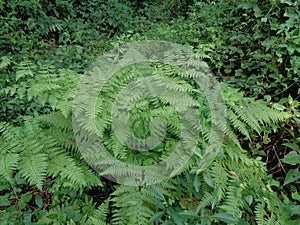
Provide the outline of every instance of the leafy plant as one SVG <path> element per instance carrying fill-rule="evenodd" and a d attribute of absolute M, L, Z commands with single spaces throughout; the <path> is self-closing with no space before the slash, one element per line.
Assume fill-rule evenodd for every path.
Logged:
<path fill-rule="evenodd" d="M 0 6 L 0 44 L 0 103 L 0 224 L 212 224 L 298 224 L 300 215 L 299 178 L 299 87 L 299 3 L 295 1 L 134 1 L 121 0 L 99 1 L 39 1 L 1 1 Z M 226 106 L 226 126 L 218 126 L 225 135 L 218 155 L 210 155 L 213 151 L 207 147 L 212 138 L 210 131 L 212 124 L 209 100 L 192 79 L 202 74 L 186 74 L 179 68 L 159 63 L 138 64 L 122 69 L 104 86 L 98 97 L 95 118 L 98 134 L 112 156 L 124 162 L 136 165 L 150 165 L 170 156 L 180 140 L 181 121 L 172 104 L 182 106 L 186 104 L 179 98 L 171 98 L 178 91 L 187 95 L 197 112 L 199 140 L 190 161 L 173 178 L 155 185 L 134 187 L 117 184 L 100 178 L 85 161 L 77 146 L 72 126 L 71 113 L 77 86 L 87 67 L 97 56 L 106 50 L 134 40 L 140 41 L 149 39 L 164 40 L 182 44 L 196 53 L 197 57 L 208 63 L 218 77 Z M 114 132 L 110 111 L 114 99 L 133 80 L 146 77 L 162 77 L 173 81 L 173 85 L 166 86 L 169 101 L 152 96 L 137 102 L 132 109 L 129 121 L 130 130 L 137 138 L 147 138 L 150 134 L 149 129 L 152 117 L 159 117 L 166 123 L 166 134 L 160 145 L 150 151 L 137 151 L 120 143 Z M 81 128 L 89 130 L 93 124 L 85 120 Z M 88 108 L 90 97 L 86 102 L 79 111 Z M 189 64 L 194 65 L 196 61 L 190 60 Z M 124 173 L 115 169 L 115 173 Z M 151 86 L 146 90 L 151 93 Z"/>

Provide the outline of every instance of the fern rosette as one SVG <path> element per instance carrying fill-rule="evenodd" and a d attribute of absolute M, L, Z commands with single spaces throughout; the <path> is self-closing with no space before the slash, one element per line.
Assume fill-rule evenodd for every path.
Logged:
<path fill-rule="evenodd" d="M 119 183 L 136 186 L 153 184 L 168 179 L 184 169 L 194 153 L 201 157 L 199 168 L 203 170 L 210 164 L 217 154 L 222 142 L 225 129 L 225 107 L 220 88 L 212 76 L 207 65 L 194 54 L 182 46 L 172 43 L 157 41 L 149 41 L 125 45 L 108 52 L 97 61 L 85 75 L 78 87 L 73 110 L 73 127 L 77 143 L 84 158 L 92 167 L 102 175 Z M 210 129 L 201 125 L 201 119 L 210 120 Z M 201 141 L 202 132 L 208 129 L 204 136 L 205 141 Z"/>

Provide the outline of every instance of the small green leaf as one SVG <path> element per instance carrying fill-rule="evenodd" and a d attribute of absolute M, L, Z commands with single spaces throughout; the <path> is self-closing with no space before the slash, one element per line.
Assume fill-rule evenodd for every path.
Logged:
<path fill-rule="evenodd" d="M 69 206 L 68 205 L 65 209 L 66 214 L 68 218 L 70 218 L 74 217 L 75 213 L 73 208 Z"/>
<path fill-rule="evenodd" d="M 9 194 L 5 194 L 4 196 L 0 196 L 0 206 L 9 206 L 10 205 L 10 201 L 8 200 L 9 196 Z"/>
<path fill-rule="evenodd" d="M 201 217 L 195 212 L 187 210 L 183 210 L 185 211 L 179 213 L 179 215 L 180 215 L 188 219 L 200 219 Z"/>
<path fill-rule="evenodd" d="M 238 219 L 234 217 L 230 214 L 226 213 L 217 213 L 219 214 L 215 214 L 212 216 L 222 222 L 224 222 L 228 224 L 235 223 L 239 220 Z"/>
<path fill-rule="evenodd" d="M 32 217 L 32 213 L 29 211 L 28 211 L 24 213 L 24 220 L 23 218 L 24 225 L 28 225 L 32 224 L 31 221 Z"/>
<path fill-rule="evenodd" d="M 24 194 L 23 194 L 20 199 L 21 200 L 22 200 L 27 203 L 28 202 L 30 201 L 32 197 L 32 193 L 28 192 Z"/>
<path fill-rule="evenodd" d="M 162 212 L 158 212 L 153 215 L 150 219 L 149 222 L 154 222 L 159 220 L 165 213 L 163 210 Z"/>
<path fill-rule="evenodd" d="M 193 183 L 194 189 L 195 187 L 196 192 L 199 192 L 200 190 L 201 180 L 199 175 L 195 175 Z"/>
<path fill-rule="evenodd" d="M 40 195 L 36 195 L 35 198 L 35 202 L 38 207 L 41 208 L 43 207 L 43 201 Z"/>
<path fill-rule="evenodd" d="M 300 179 L 300 173 L 298 169 L 290 169 L 287 174 L 284 182 L 284 185 L 286 185 L 295 181 L 296 181 Z"/>
<path fill-rule="evenodd" d="M 293 99 L 289 94 L 288 99 L 288 103 L 291 105 L 293 103 Z"/>
<path fill-rule="evenodd" d="M 249 195 L 245 197 L 245 199 L 249 206 L 253 203 L 253 196 L 251 195 Z"/>
<path fill-rule="evenodd" d="M 73 219 L 74 222 L 79 222 L 83 216 L 82 214 L 77 214 Z"/>
<path fill-rule="evenodd" d="M 53 213 L 46 216 L 46 217 L 52 220 L 59 218 L 58 217 L 58 215 Z"/>
<path fill-rule="evenodd" d="M 16 5 L 16 3 L 15 5 L 16 1 L 10 0 L 8 0 L 7 3 L 11 9 L 15 9 Z"/>
<path fill-rule="evenodd" d="M 288 164 L 293 165 L 300 164 L 300 156 L 296 151 L 292 151 L 288 153 L 281 161 Z"/>
<path fill-rule="evenodd" d="M 287 143 L 283 144 L 283 145 L 288 147 L 295 151 L 300 152 L 300 149 L 298 145 L 296 144 L 298 143 Z"/>
<path fill-rule="evenodd" d="M 268 134 L 264 134 L 263 137 L 263 142 L 265 145 L 271 142 L 271 140 L 268 136 Z"/>
<path fill-rule="evenodd" d="M 206 170 L 203 172 L 203 176 L 204 180 L 209 186 L 214 188 L 215 185 L 214 184 L 212 177 L 211 178 L 210 174 L 208 170 Z"/>
<path fill-rule="evenodd" d="M 295 200 L 300 201 L 300 194 L 297 193 L 299 192 L 293 192 L 292 194 L 292 198 Z"/>
<path fill-rule="evenodd" d="M 292 209 L 292 215 L 295 215 L 300 216 L 300 205 L 296 205 L 298 206 L 294 206 Z"/>
<path fill-rule="evenodd" d="M 25 209 L 27 205 L 24 201 L 20 200 L 18 203 L 18 209 L 21 210 Z"/>
<path fill-rule="evenodd" d="M 261 18 L 261 22 L 265 22 L 263 23 L 267 22 L 268 19 L 266 17 L 262 17 L 264 18 Z"/>
<path fill-rule="evenodd" d="M 162 200 L 166 201 L 166 200 L 161 190 L 154 184 L 155 185 L 151 185 L 151 188 L 156 195 L 158 197 Z"/>
<path fill-rule="evenodd" d="M 169 208 L 169 211 L 170 215 L 175 223 L 177 224 L 175 225 L 184 225 L 183 219 L 180 217 L 178 213 L 173 210 L 175 209 Z"/>
<path fill-rule="evenodd" d="M 277 103 L 274 103 L 272 106 L 276 109 L 282 111 L 286 109 L 286 107 Z"/>
<path fill-rule="evenodd" d="M 6 208 L 6 212 L 9 213 L 16 213 L 17 211 L 16 207 L 14 206 L 9 206 L 11 207 Z"/>
<path fill-rule="evenodd" d="M 10 190 L 10 186 L 7 184 L 3 182 L 0 182 L 0 192 L 4 190 Z"/>

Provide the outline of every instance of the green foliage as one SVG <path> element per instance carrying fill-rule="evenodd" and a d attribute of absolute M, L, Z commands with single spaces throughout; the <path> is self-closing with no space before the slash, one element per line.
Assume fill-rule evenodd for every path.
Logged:
<path fill-rule="evenodd" d="M 113 212 L 114 217 L 112 220 L 112 224 L 147 224 L 150 218 L 154 213 L 153 208 L 153 202 L 156 197 L 149 187 L 144 188 L 144 187 L 139 188 L 126 186 L 120 186 L 112 195 L 116 197 L 111 200 L 115 203 L 112 205 L 116 208 Z"/>
<path fill-rule="evenodd" d="M 194 5 L 190 9 L 187 19 L 181 18 L 171 21 L 170 25 L 162 24 L 158 24 L 151 30 L 144 35 L 137 34 L 132 37 L 135 39 L 154 39 L 171 41 L 172 42 L 191 45 L 197 51 L 202 52 L 203 46 L 205 46 L 205 52 L 210 58 L 206 60 L 215 73 L 225 82 L 233 84 L 237 87 L 243 89 L 247 95 L 257 96 L 261 97 L 267 94 L 275 94 L 274 98 L 278 101 L 281 96 L 288 96 L 284 93 L 289 93 L 294 97 L 298 94 L 299 82 L 299 70 L 298 72 L 299 62 L 299 3 L 296 1 L 257 1 L 220 1 L 214 2 L 196 1 Z M 122 38 L 128 39 L 128 35 Z"/>
<path fill-rule="evenodd" d="M 1 175 L 11 184 L 13 172 L 18 171 L 29 183 L 41 190 L 47 177 L 55 177 L 55 183 L 59 184 L 66 188 L 82 190 L 99 184 L 98 178 L 88 169 L 86 164 L 80 161 L 81 157 L 73 142 L 73 138 L 70 116 L 70 106 L 79 76 L 68 82 L 72 74 L 61 73 L 52 73 L 53 68 L 46 68 L 47 73 L 43 72 L 43 67 L 37 70 L 37 79 L 31 79 L 34 75 L 24 79 L 27 74 L 35 74 L 20 69 L 19 75 L 15 85 L 4 89 L 4 93 L 19 92 L 19 87 L 27 87 L 26 97 L 30 99 L 34 98 L 42 104 L 49 103 L 53 109 L 59 110 L 59 113 L 54 112 L 48 115 L 42 115 L 35 118 L 28 118 L 22 127 L 16 127 L 3 123 L 1 127 L 1 133 L 3 169 Z M 200 211 L 211 204 L 213 208 L 221 201 L 218 211 L 213 211 L 211 220 L 227 221 L 228 217 L 235 221 L 244 218 L 242 210 L 246 207 L 248 192 L 244 195 L 236 195 L 242 191 L 244 186 L 249 186 L 248 191 L 255 193 L 255 190 L 265 187 L 263 179 L 266 179 L 266 174 L 261 164 L 248 158 L 242 151 L 238 138 L 233 134 L 237 130 L 250 137 L 248 130 L 252 130 L 260 133 L 265 125 L 274 123 L 289 117 L 291 115 L 271 108 L 264 102 L 246 98 L 235 90 L 223 84 L 224 97 L 228 106 L 229 126 L 225 132 L 229 138 L 224 142 L 223 153 L 228 156 L 221 155 L 217 156 L 223 159 L 211 167 L 211 174 L 206 170 L 205 175 L 212 178 L 211 182 L 204 178 L 210 184 L 213 191 L 207 187 L 200 192 L 205 198 L 206 205 L 201 204 L 197 207 Z M 137 78 L 146 74 L 150 75 L 169 76 L 178 82 L 175 86 L 170 86 L 170 91 L 175 90 L 185 91 L 195 99 L 195 105 L 200 103 L 204 113 L 199 114 L 200 121 L 209 121 L 209 107 L 203 94 L 197 90 L 186 75 L 167 65 L 153 64 L 137 66 L 130 67 L 120 71 L 103 89 L 99 96 L 101 104 L 97 114 L 96 124 L 102 132 L 102 137 L 112 154 L 123 160 L 141 165 L 146 165 L 166 156 L 173 150 L 172 146 L 176 145 L 180 121 L 167 104 L 157 99 L 150 99 L 150 103 L 142 101 L 133 108 L 132 129 L 138 135 L 144 135 L 147 130 L 149 118 L 156 115 L 164 115 L 169 128 L 165 146 L 170 146 L 162 154 L 161 147 L 154 149 L 152 155 L 145 155 L 122 148 L 120 153 L 120 144 L 112 134 L 110 119 L 110 101 L 129 80 L 126 74 L 130 74 L 130 79 Z M 174 187 L 182 182 L 177 175 L 172 182 L 174 186 L 167 184 L 162 184 L 163 191 L 159 189 L 139 188 L 121 186 L 112 194 L 113 214 L 112 224 L 128 223 L 139 224 L 145 224 L 152 216 L 157 209 L 163 209 L 164 214 L 169 213 L 174 222 L 178 219 L 190 221 L 188 211 L 177 215 L 178 207 L 177 199 L 189 192 L 182 191 L 174 191 Z M 57 206 L 48 212 L 41 218 L 42 222 L 48 224 L 58 220 L 63 224 L 69 219 L 83 221 L 71 207 Z M 203 122 L 201 130 L 203 136 L 199 145 L 199 155 L 203 154 L 201 151 L 209 140 L 208 135 L 210 126 L 209 122 Z M 242 181 L 238 185 L 233 181 L 229 179 L 227 173 L 222 172 L 224 167 L 229 171 L 240 171 L 238 175 Z M 199 166 L 199 157 L 195 157 L 190 164 L 192 171 L 202 170 Z M 265 188 L 265 192 L 252 196 L 257 201 L 262 198 L 257 197 L 274 193 Z M 275 197 L 270 207 L 279 207 Z M 169 196 L 169 203 L 165 203 L 164 195 Z M 58 84 L 67 84 L 69 88 L 65 89 Z M 182 104 L 179 100 L 173 99 L 175 104 Z M 266 112 L 257 115 L 257 109 Z M 197 179 L 198 174 L 194 174 L 192 180 Z M 278 220 L 276 210 L 273 217 Z M 68 215 L 65 222 L 65 212 Z M 89 123 L 84 126 L 88 129 Z M 184 80 L 185 85 L 181 85 Z M 261 179 L 256 179 L 260 175 Z M 190 171 L 187 167 L 186 172 Z"/>
<path fill-rule="evenodd" d="M 70 186 L 74 188 L 81 188 L 86 186 L 99 185 L 98 179 L 91 171 L 86 168 L 84 164 L 76 161 L 71 157 L 68 154 L 64 149 L 63 143 L 61 143 L 53 137 L 53 139 L 47 130 L 43 132 L 43 130 L 39 124 L 35 122 L 31 122 L 27 121 L 23 127 L 12 127 L 11 125 L 4 123 L 1 124 L 1 159 L 3 163 L 2 166 L 1 175 L 10 183 L 14 171 L 18 170 L 21 175 L 28 180 L 31 185 L 34 185 L 41 190 L 43 185 L 43 180 L 50 176 L 57 177 L 65 180 L 64 186 Z"/>
<path fill-rule="evenodd" d="M 60 207 L 53 208 L 45 213 L 38 221 L 39 224 L 86 224 L 90 225 L 97 224 L 102 225 L 106 224 L 105 222 L 108 211 L 108 205 L 109 201 L 104 201 L 96 210 L 92 201 L 85 198 L 85 200 L 75 200 L 71 205 Z"/>
<path fill-rule="evenodd" d="M 124 0 L 94 1 L 21 1 L 17 0 L 0 2 L 0 178 L 0 224 L 212 224 L 296 224 L 300 223 L 299 169 L 300 161 L 299 98 L 299 3 L 295 1 L 194 1 L 184 0 L 152 1 L 130 1 Z M 132 80 L 147 76 L 157 76 L 172 79 L 176 84 L 166 87 L 171 97 L 174 90 L 188 94 L 195 106 L 201 106 L 201 111 L 198 115 L 200 136 L 195 153 L 186 167 L 171 179 L 152 186 L 134 187 L 116 184 L 100 179 L 84 160 L 76 145 L 72 127 L 71 112 L 76 89 L 83 72 L 97 56 L 111 47 L 130 41 L 148 39 L 163 40 L 184 44 L 210 65 L 219 80 L 227 107 L 226 111 L 227 127 L 222 127 L 225 137 L 220 151 L 214 160 L 208 160 L 208 164 L 201 164 L 210 138 L 211 119 L 210 108 L 205 96 L 190 77 L 174 67 L 158 63 L 140 64 L 125 68 L 106 84 L 99 96 L 96 118 L 96 126 L 106 147 L 115 158 L 135 165 L 150 165 L 169 156 L 179 141 L 180 129 L 180 120 L 171 104 L 156 97 L 141 100 L 133 107 L 129 122 L 130 128 L 136 137 L 144 138 L 149 135 L 149 121 L 154 117 L 161 117 L 167 125 L 167 133 L 162 143 L 151 151 L 136 151 L 121 144 L 113 132 L 110 112 L 112 99 Z M 173 104 L 184 104 L 178 98 L 171 98 Z M 87 122 L 84 127 L 88 129 L 93 125 Z"/>
<path fill-rule="evenodd" d="M 252 135 L 248 131 L 255 131 L 259 134 L 264 130 L 263 125 L 271 125 L 278 122 L 288 118 L 292 116 L 292 115 L 286 112 L 278 113 L 278 109 L 275 107 L 268 107 L 264 101 L 260 100 L 254 100 L 253 98 L 245 97 L 244 98 L 243 94 L 236 89 L 231 88 L 225 85 L 223 89 L 223 95 L 228 107 L 227 114 L 227 120 L 230 122 L 229 127 L 232 127 L 232 129 L 228 128 L 228 132 L 225 132 L 230 138 L 233 141 L 239 146 L 239 139 L 234 135 L 234 130 L 238 130 L 239 134 L 243 135 L 250 140 Z"/>
<path fill-rule="evenodd" d="M 212 64 L 217 66 L 219 74 L 227 79 L 231 83 L 246 90 L 255 95 L 262 95 L 272 93 L 283 95 L 286 89 L 295 96 L 299 87 L 299 82 L 297 74 L 299 73 L 297 64 L 299 60 L 299 28 L 299 3 L 287 1 L 256 1 L 234 2 L 228 1 L 232 4 L 225 5 L 226 3 L 221 1 L 216 8 L 218 21 L 212 24 L 217 23 L 218 28 L 208 27 L 206 30 L 211 38 L 215 38 L 219 41 L 213 50 L 218 53 L 213 59 Z M 219 13 L 223 13 L 231 16 L 222 18 Z M 202 3 L 198 9 L 205 9 Z M 197 16 L 199 11 L 196 9 L 195 15 Z M 219 51 L 224 53 L 219 55 Z"/>

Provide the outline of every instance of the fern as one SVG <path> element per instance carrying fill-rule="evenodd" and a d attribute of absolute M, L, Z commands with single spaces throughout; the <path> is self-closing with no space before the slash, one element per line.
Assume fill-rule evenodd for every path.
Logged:
<path fill-rule="evenodd" d="M 157 197 L 149 187 L 143 187 L 139 188 L 135 187 L 131 187 L 122 185 L 118 187 L 116 191 L 113 194 L 114 198 L 112 198 L 112 202 L 114 202 L 113 206 L 117 208 L 114 211 L 114 217 L 112 221 L 113 224 L 148 224 L 149 219 L 154 213 L 153 209 L 155 208 L 152 199 Z"/>
<path fill-rule="evenodd" d="M 245 205 L 244 200 L 242 194 L 242 192 L 240 188 L 235 186 L 229 186 L 226 191 L 226 198 L 223 204 L 219 206 L 219 208 L 225 210 L 227 214 L 228 213 L 234 216 L 235 217 L 240 218 L 242 215 L 242 209 L 243 209 Z"/>
<path fill-rule="evenodd" d="M 25 153 L 20 155 L 20 161 L 18 167 L 20 169 L 20 173 L 28 180 L 31 185 L 36 185 L 37 188 L 41 190 L 43 185 L 43 181 L 46 177 L 47 167 L 48 167 L 47 158 L 47 154 L 40 153 L 36 154 Z"/>
<path fill-rule="evenodd" d="M 255 217 L 257 224 L 286 224 L 289 218 L 281 216 L 285 209 L 275 193 L 266 184 L 267 175 L 265 166 L 261 161 L 249 158 L 245 151 L 241 151 L 234 143 L 227 140 L 224 147 L 225 153 L 225 158 L 223 155 L 223 159 L 215 161 L 210 169 L 206 170 L 206 173 L 202 174 L 202 182 L 207 183 L 202 186 L 202 194 L 201 201 L 198 206 L 197 211 L 202 212 L 210 206 L 213 209 L 215 209 L 216 213 L 225 213 L 230 215 L 234 218 L 243 218 L 245 212 L 255 215 Z M 268 204 L 264 204 L 266 200 Z"/>
<path fill-rule="evenodd" d="M 107 199 L 95 210 L 91 216 L 90 215 L 86 223 L 86 224 L 91 225 L 97 224 L 101 225 L 105 225 L 107 224 L 106 222 L 109 211 L 108 206 L 109 208 L 109 205 L 110 199 Z"/>
<path fill-rule="evenodd" d="M 18 164 L 20 160 L 19 154 L 7 153 L 9 154 L 0 154 L 0 176 L 2 176 L 7 180 L 10 182 L 14 172 L 17 168 Z"/>
<path fill-rule="evenodd" d="M 49 224 L 58 225 L 62 222 L 60 221 L 64 221 L 65 215 L 62 209 L 58 207 L 56 208 L 55 208 L 48 210 L 46 214 L 39 220 L 39 223 L 45 224 Z"/>
<path fill-rule="evenodd" d="M 266 223 L 266 216 L 267 214 L 265 210 L 265 205 L 264 203 L 260 203 L 256 206 L 255 210 L 256 216 L 256 220 L 257 224 L 261 225 L 265 225 Z"/>
<path fill-rule="evenodd" d="M 238 90 L 232 88 L 224 84 L 222 84 L 223 95 L 226 103 L 227 103 L 227 120 L 229 123 L 226 130 L 225 134 L 235 143 L 239 145 L 239 141 L 234 134 L 234 130 L 239 130 L 240 134 L 244 136 L 250 140 L 250 135 L 249 131 L 255 130 L 257 133 L 261 133 L 264 127 L 272 124 L 273 123 L 277 123 L 286 119 L 290 118 L 292 115 L 286 112 L 281 112 L 267 105 L 264 101 L 260 100 L 255 100 L 252 98 L 244 97 L 242 93 L 238 93 Z"/>
<path fill-rule="evenodd" d="M 218 194 L 220 195 L 218 199 L 219 202 L 224 196 L 224 193 L 227 187 L 228 178 L 228 174 L 224 169 L 221 164 L 217 163 L 214 163 L 211 167 L 211 174 L 214 181 L 214 186 L 218 188 L 219 192 Z"/>
<path fill-rule="evenodd" d="M 98 178 L 91 170 L 87 168 L 87 165 L 78 161 L 67 154 L 66 150 L 66 146 L 53 137 L 49 136 L 48 129 L 42 129 L 41 124 L 35 121 L 28 120 L 23 127 L 13 127 L 7 124 L 2 124 L 1 129 L 2 136 L 1 134 L 0 140 L 3 144 L 0 149 L 1 159 L 2 163 L 1 164 L 2 169 L 0 174 L 9 181 L 15 171 L 18 170 L 22 176 L 28 180 L 31 185 L 36 185 L 37 188 L 42 189 L 43 183 L 45 178 L 50 175 L 64 180 L 63 185 L 75 188 L 82 188 L 88 186 L 100 185 L 101 183 Z M 60 116 L 58 116 L 56 120 L 60 121 Z M 65 129 L 58 126 L 57 130 L 60 129 Z M 55 118 L 54 116 L 50 116 L 51 119 Z M 66 142 L 68 138 L 63 141 Z M 44 119 L 47 116 L 43 116 Z"/>
<path fill-rule="evenodd" d="M 80 78 L 78 74 L 71 70 L 63 69 L 57 69 L 53 66 L 47 65 L 38 65 L 29 60 L 25 60 L 19 63 L 13 62 L 16 64 L 15 69 L 15 74 L 12 74 L 16 82 L 16 83 L 10 86 L 4 88 L 0 90 L 0 93 L 11 95 L 16 95 L 16 97 L 21 99 L 25 96 L 29 101 L 34 100 L 43 105 L 47 103 L 53 108 L 58 108 L 65 117 L 69 116 L 72 110 L 72 101 L 75 95 L 75 90 Z M 3 63 L 5 63 L 5 59 L 2 59 Z"/>
<path fill-rule="evenodd" d="M 240 145 L 240 136 L 250 140 L 254 132 L 260 134 L 266 127 L 290 117 L 288 113 L 278 111 L 262 101 L 244 97 L 242 93 L 222 83 L 220 91 L 209 79 L 203 81 L 200 89 L 195 79 L 207 76 L 207 65 L 196 58 L 185 58 L 183 51 L 178 51 L 177 57 L 184 59 L 185 63 L 176 60 L 173 55 L 166 51 L 163 57 L 167 62 L 176 63 L 177 67 L 157 62 L 142 63 L 129 66 L 119 71 L 104 83 L 100 93 L 93 93 L 93 85 L 102 85 L 101 81 L 86 74 L 87 82 L 82 85 L 86 89 L 78 90 L 79 98 L 75 99 L 74 109 L 72 106 L 80 76 L 72 71 L 37 65 L 27 60 L 16 65 L 17 71 L 14 75 L 16 84 L 0 91 L 4 94 L 24 96 L 41 104 L 50 104 L 54 112 L 49 114 L 26 119 L 24 126 L 16 127 L 4 123 L 0 123 L 0 175 L 10 182 L 14 173 L 18 171 L 31 184 L 42 190 L 45 178 L 51 177 L 56 185 L 53 189 L 62 188 L 69 190 L 77 189 L 81 194 L 88 188 L 101 185 L 99 178 L 91 169 L 88 164 L 106 177 L 118 178 L 118 182 L 136 186 L 116 185 L 110 200 L 103 203 L 97 210 L 85 217 L 82 223 L 93 224 L 106 224 L 112 211 L 111 224 L 152 224 L 149 220 L 158 210 L 162 210 L 161 214 L 168 218 L 175 208 L 167 200 L 178 202 L 181 197 L 193 199 L 195 194 L 200 200 L 194 211 L 186 214 L 209 212 L 208 218 L 215 221 L 214 214 L 226 214 L 237 220 L 242 219 L 245 214 L 254 215 L 258 224 L 284 223 L 287 218 L 280 218 L 283 208 L 279 199 L 266 185 L 268 178 L 265 166 L 259 159 L 252 159 Z M 39 222 L 47 224 L 55 224 L 58 218 L 62 220 L 64 205 L 50 210 Z M 221 89 L 227 108 L 220 107 L 218 113 L 212 112 L 212 108 L 219 108 L 212 103 L 218 101 Z M 166 177 L 166 173 L 174 177 L 167 182 L 163 182 L 154 187 L 144 186 L 150 182 L 156 183 Z M 179 143 L 183 146 L 194 146 L 193 152 L 179 151 L 174 154 Z M 150 166 L 168 158 L 172 159 L 162 164 L 166 170 L 153 169 Z M 81 152 L 76 144 L 86 146 L 92 140 L 93 145 Z M 160 118 L 163 125 L 151 124 L 151 118 Z M 131 112 L 126 125 L 120 115 Z M 96 65 L 93 71 L 105 70 L 105 65 Z M 186 134 L 182 137 L 182 120 L 186 122 L 185 129 Z M 120 59 L 127 51 L 126 47 L 117 54 Z M 191 159 L 187 163 L 184 158 L 178 158 L 178 153 Z M 73 130 L 72 118 L 79 126 Z M 3 67 L 8 66 L 8 60 L 4 58 Z M 130 110 L 127 109 L 129 103 L 135 103 Z M 266 206 L 262 203 L 265 199 L 270 199 Z M 91 132 L 96 135 L 92 139 L 88 136 Z M 264 217 L 268 211 L 272 212 L 268 218 Z M 119 110 L 117 114 L 111 114 L 115 109 Z M 99 151 L 103 146 L 108 151 Z M 141 179 L 132 181 L 133 176 Z M 148 176 L 147 183 L 142 177 Z M 208 97 L 206 91 L 212 89 Z M 151 131 L 150 126 L 155 129 L 156 133 Z M 226 126 L 223 122 L 225 118 L 219 117 L 226 117 Z M 124 167 L 125 163 L 133 166 Z M 130 126 L 122 126 L 115 128 L 121 124 Z M 113 104 L 117 99 L 119 104 Z M 119 122 L 114 125 L 114 119 Z M 197 66 L 203 70 L 196 70 Z M 115 158 L 121 161 L 116 163 Z M 187 73 L 182 71 L 188 69 Z"/>
<path fill-rule="evenodd" d="M 6 56 L 2 56 L 1 58 L 0 69 L 6 68 L 7 67 L 12 64 L 12 61 L 10 57 Z"/>
<path fill-rule="evenodd" d="M 222 150 L 219 154 L 220 160 L 216 161 L 206 173 L 211 177 L 212 183 L 206 184 L 209 178 L 203 177 L 201 200 L 197 211 L 210 207 L 220 213 L 225 213 L 239 220 L 244 214 L 244 209 L 253 214 L 253 204 L 249 199 L 261 200 L 266 193 L 257 190 L 265 188 L 264 180 L 267 176 L 263 164 L 250 158 L 240 145 L 240 135 L 250 140 L 253 130 L 259 134 L 269 125 L 288 118 L 292 115 L 272 108 L 262 101 L 244 97 L 243 94 L 225 84 L 221 85 L 225 101 L 227 105 L 226 109 L 220 109 L 220 115 L 211 113 L 212 102 L 217 102 L 218 94 L 214 91 L 208 97 L 203 93 L 210 88 L 209 82 L 202 84 L 204 90 L 200 91 L 191 78 L 203 77 L 207 73 L 205 65 L 194 59 L 188 59 L 188 62 L 184 65 L 177 61 L 179 69 L 157 63 L 147 63 L 130 66 L 118 72 L 104 84 L 97 102 L 97 111 L 86 110 L 95 98 L 94 93 L 89 94 L 94 98 L 83 98 L 77 103 L 75 113 L 81 119 L 78 124 L 81 129 L 88 132 L 93 131 L 93 123 L 95 119 L 99 128 L 97 131 L 109 153 L 126 163 L 137 165 L 149 165 L 167 157 L 173 159 L 167 164 L 167 168 L 174 168 L 182 162 L 171 154 L 179 142 L 181 129 L 181 122 L 176 112 L 177 108 L 172 106 L 201 108 L 201 113 L 197 114 L 197 121 L 192 119 L 186 123 L 194 133 L 200 132 L 200 138 L 197 142 L 195 152 L 202 160 L 197 159 L 193 162 L 188 163 L 191 168 L 195 168 L 199 173 L 211 164 L 218 155 L 216 149 L 220 146 L 208 145 L 219 141 L 221 131 L 227 136 L 223 142 Z M 137 188 L 120 185 L 112 195 L 116 196 L 112 199 L 115 209 L 113 223 L 120 224 L 135 224 L 146 223 L 155 209 L 154 205 L 149 202 L 150 196 L 146 199 L 139 193 L 145 191 L 145 187 Z M 168 146 L 161 155 L 162 146 L 154 148 L 151 153 L 144 156 L 142 151 L 135 151 L 134 148 L 147 149 L 145 142 L 132 141 L 135 146 L 126 146 L 127 140 L 135 140 L 132 136 L 146 138 L 150 135 L 149 128 L 149 122 L 151 117 L 160 117 L 166 126 L 166 134 L 162 142 L 163 146 Z M 103 169 L 102 174 L 120 178 L 117 182 L 125 182 L 124 178 L 138 177 L 143 173 L 138 166 L 124 167 L 120 164 L 110 160 L 101 161 L 102 156 L 97 159 L 89 158 L 89 163 Z M 129 121 L 132 135 L 124 125 L 117 128 L 118 135 L 115 134 L 110 113 L 114 106 L 113 101 L 118 101 L 119 112 L 126 111 L 129 103 L 135 102 L 134 107 L 130 109 L 132 114 Z M 87 79 L 83 89 L 88 90 L 95 81 L 90 75 Z M 160 89 L 156 87 L 163 87 L 166 93 L 158 98 L 154 93 L 160 93 Z M 227 128 L 222 124 L 219 115 L 226 116 L 227 122 Z M 173 83 L 166 83 L 157 77 L 172 78 Z M 174 58 L 170 55 L 165 55 L 166 62 L 174 62 Z M 136 80 L 134 84 L 135 89 L 131 89 L 126 86 L 132 80 Z M 159 180 L 159 175 L 153 171 L 153 180 Z M 182 171 L 187 171 L 190 167 L 186 167 L 176 172 L 182 175 Z M 91 149 L 86 156 L 96 154 L 95 150 Z M 146 101 L 140 99 L 146 92 L 148 97 Z M 218 132 L 211 133 L 211 127 L 217 128 Z M 180 50 L 175 57 L 184 57 Z M 202 68 L 201 72 L 194 70 L 198 65 Z M 181 69 L 189 69 L 189 73 L 182 73 Z M 127 125 L 127 124 L 116 117 L 120 124 Z M 179 93 L 185 93 L 190 97 L 186 98 Z M 137 181 L 134 185 L 138 184 L 143 185 L 143 181 Z M 145 83 L 139 78 L 146 77 Z M 210 82 L 213 91 L 216 87 Z M 130 212 L 137 212 L 138 208 L 140 211 L 134 215 Z M 126 48 L 120 52 L 126 54 Z M 85 138 L 78 135 L 79 140 Z M 215 122 L 210 118 L 214 116 Z M 270 204 L 277 205 L 275 201 Z M 151 66 L 151 71 L 146 67 Z M 191 141 L 187 139 L 184 143 Z M 188 136 L 193 136 L 193 132 Z"/>
<path fill-rule="evenodd" d="M 201 200 L 202 200 L 200 204 L 198 205 L 198 209 L 199 211 L 204 208 L 212 204 L 213 198 L 212 194 L 211 194 L 207 192 L 203 192 L 205 193 L 202 198 Z"/>

